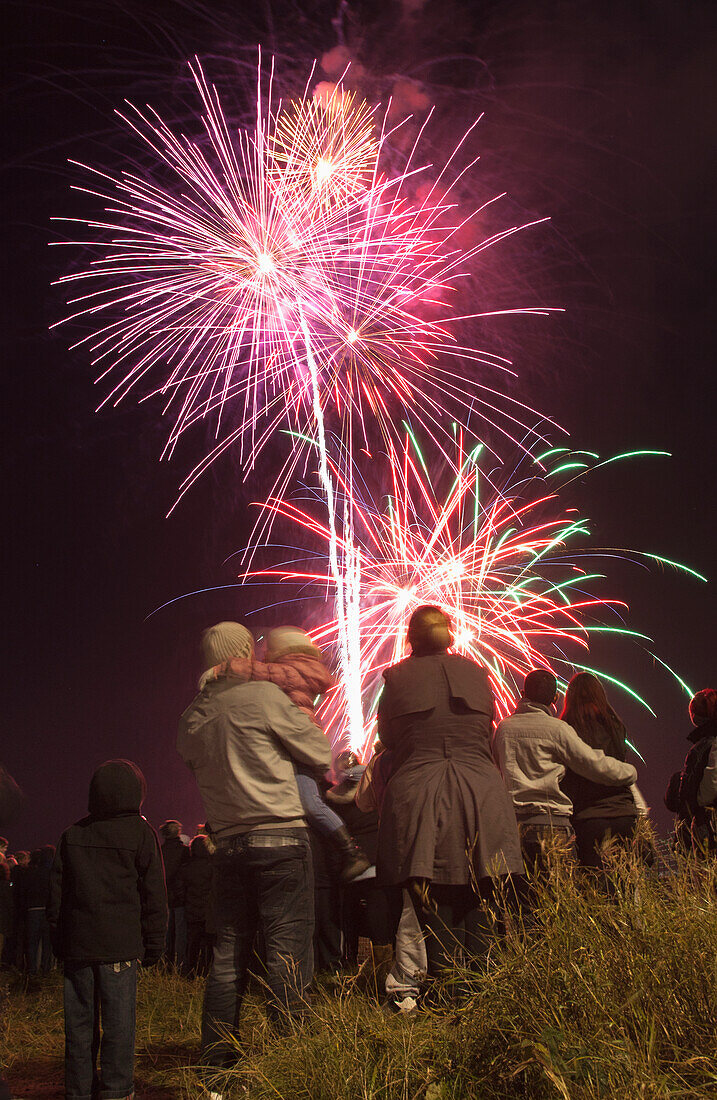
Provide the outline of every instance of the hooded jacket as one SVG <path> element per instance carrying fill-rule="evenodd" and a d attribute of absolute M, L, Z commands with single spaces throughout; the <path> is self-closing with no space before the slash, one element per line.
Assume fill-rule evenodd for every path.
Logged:
<path fill-rule="evenodd" d="M 636 781 L 636 768 L 587 745 L 568 724 L 550 714 L 548 708 L 522 697 L 514 714 L 499 723 L 494 736 L 494 755 L 512 798 L 518 819 L 524 823 L 546 822 L 556 817 L 569 818 L 573 809 L 571 799 L 559 786 L 568 769 L 588 780 L 607 786 L 622 787 Z"/>
<path fill-rule="evenodd" d="M 146 789 L 143 774 L 132 762 L 115 759 L 104 764 L 95 772 L 90 785 L 88 815 L 66 830 L 60 840 L 51 872 L 50 897 L 47 909 L 55 953 L 68 964 L 117 962 L 146 957 L 156 959 L 163 952 L 167 920 L 167 910 L 163 868 L 156 833 L 139 813 Z"/>
<path fill-rule="evenodd" d="M 320 656 L 301 652 L 290 652 L 271 662 L 261 662 L 251 658 L 233 658 L 209 670 L 200 681 L 200 690 L 206 683 L 227 677 L 246 682 L 268 681 L 277 685 L 297 707 L 315 721 L 315 704 L 317 697 L 325 693 L 333 684 L 332 676 Z"/>

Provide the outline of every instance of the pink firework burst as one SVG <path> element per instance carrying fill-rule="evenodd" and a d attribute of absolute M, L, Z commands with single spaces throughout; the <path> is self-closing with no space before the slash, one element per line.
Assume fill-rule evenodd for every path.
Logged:
<path fill-rule="evenodd" d="M 365 757 L 373 740 L 374 718 L 384 668 L 406 657 L 405 638 L 409 615 L 422 604 L 438 605 L 451 616 L 456 650 L 488 667 L 499 717 L 511 712 L 527 672 L 534 667 L 551 667 L 560 681 L 566 670 L 585 669 L 591 633 L 609 632 L 648 642 L 646 636 L 628 628 L 620 619 L 628 607 L 623 601 L 595 595 L 591 590 L 605 574 L 587 571 L 571 558 L 571 545 L 589 534 L 587 523 L 573 508 L 563 508 L 551 482 L 562 482 L 600 464 L 584 454 L 556 447 L 540 458 L 552 468 L 546 473 L 534 458 L 528 476 L 483 473 L 479 462 L 486 457 L 481 444 L 466 453 L 461 430 L 457 432 L 456 459 L 450 467 L 443 462 L 434 480 L 413 437 L 389 452 L 390 490 L 381 504 L 367 495 L 353 502 L 355 530 L 342 544 L 343 555 L 357 559 L 359 601 L 350 625 L 360 650 L 360 686 L 365 719 L 360 738 L 347 721 L 343 684 L 321 705 L 321 718 L 334 743 L 349 743 Z M 260 570 L 249 576 L 300 585 L 302 594 L 325 591 L 329 578 L 324 565 Z M 326 546 L 329 529 L 301 506 L 286 500 L 273 500 L 267 506 Z M 332 617 L 311 631 L 316 643 L 331 647 L 336 645 L 337 623 Z M 665 563 L 699 576 L 688 568 L 655 555 L 621 551 L 627 555 Z M 628 685 L 601 671 L 602 675 L 650 709 L 647 703 Z M 580 559 L 616 552 L 581 546 Z M 607 462 L 643 454 L 665 454 L 641 451 L 615 457 Z"/>
<path fill-rule="evenodd" d="M 441 438 L 446 409 L 461 420 L 476 411 L 510 436 L 523 437 L 538 415 L 485 381 L 485 370 L 510 371 L 507 360 L 459 344 L 454 332 L 458 318 L 449 303 L 480 251 L 535 222 L 510 226 L 463 251 L 454 244 L 458 233 L 480 210 L 461 211 L 454 196 L 466 167 L 451 174 L 463 141 L 440 171 L 415 166 L 415 147 L 400 175 L 384 175 L 380 164 L 391 135 L 371 107 L 340 89 L 320 102 L 306 93 L 300 102 L 272 107 L 272 81 L 266 108 L 259 78 L 256 128 L 236 133 L 229 124 L 217 93 L 197 64 L 191 67 L 202 104 L 201 131 L 196 138 L 177 131 L 150 109 L 121 116 L 156 162 L 157 171 L 125 170 L 115 177 L 91 168 L 96 185 L 81 189 L 105 202 L 104 216 L 77 220 L 91 231 L 92 241 L 64 243 L 99 246 L 99 256 L 84 269 L 58 281 L 81 286 L 83 292 L 71 300 L 71 319 L 92 329 L 83 339 L 109 388 L 103 403 L 120 401 L 130 392 L 162 396 L 173 421 L 165 453 L 171 455 L 182 433 L 206 417 L 215 425 L 216 441 L 184 482 L 183 492 L 220 452 L 237 442 L 245 469 L 251 468 L 269 438 L 287 427 L 298 441 L 276 486 L 285 486 L 317 432 L 315 398 L 307 362 L 312 356 L 321 409 L 336 414 L 344 442 L 376 421 L 385 440 L 394 438 L 401 411 L 407 408 L 429 436 Z M 435 177 L 423 186 L 420 201 L 409 195 L 418 174 Z M 511 312 L 546 313 L 546 309 L 526 307 Z"/>

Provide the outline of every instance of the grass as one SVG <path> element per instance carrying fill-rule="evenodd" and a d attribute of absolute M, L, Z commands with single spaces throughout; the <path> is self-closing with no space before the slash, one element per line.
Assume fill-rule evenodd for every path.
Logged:
<path fill-rule="evenodd" d="M 319 987 L 306 1025 L 278 1039 L 267 1028 L 259 997 L 248 999 L 236 1069 L 221 1083 L 229 1095 L 264 1100 L 489 1100 L 500 1098 L 599 1100 L 717 1097 L 717 868 L 684 861 L 677 874 L 661 879 L 631 855 L 615 858 L 609 893 L 563 872 L 556 875 L 550 888 L 541 890 L 535 925 L 528 932 L 515 926 L 492 947 L 487 967 L 479 973 L 460 971 L 461 999 L 409 1018 L 385 1016 L 374 1002 L 352 991 L 349 980 L 340 998 Z M 149 1099 L 196 1100 L 203 1094 L 196 1071 L 201 985 L 156 969 L 142 974 L 138 999 L 137 1090 Z M 61 981 L 57 974 L 36 994 L 12 988 L 5 1017 L 4 1051 L 15 1095 L 36 1098 L 61 1097 L 62 1051 Z"/>

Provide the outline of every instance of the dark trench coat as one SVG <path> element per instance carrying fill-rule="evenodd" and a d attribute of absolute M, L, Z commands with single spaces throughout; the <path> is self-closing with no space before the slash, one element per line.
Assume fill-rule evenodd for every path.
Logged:
<path fill-rule="evenodd" d="M 425 878 L 439 884 L 461 885 L 492 875 L 524 872 L 515 816 L 511 799 L 489 751 L 494 699 L 485 668 L 460 655 L 444 654 L 410 657 L 384 672 L 385 684 L 379 705 L 378 728 L 380 740 L 393 754 L 392 773 L 381 809 L 377 870 L 380 880 L 387 884 L 404 882 L 410 878 Z"/>

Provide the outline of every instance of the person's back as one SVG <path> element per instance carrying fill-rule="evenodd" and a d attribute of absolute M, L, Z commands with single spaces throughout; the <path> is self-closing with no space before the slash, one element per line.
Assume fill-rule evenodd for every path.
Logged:
<path fill-rule="evenodd" d="M 467 759 L 475 766 L 493 768 L 489 741 L 493 709 L 493 698 L 486 670 L 471 660 L 456 654 L 441 653 L 409 657 L 384 673 L 386 685 L 379 714 L 379 735 L 382 743 L 394 752 L 393 768 L 396 772 L 410 759 L 412 765 L 419 765 L 430 760 Z"/>
<path fill-rule="evenodd" d="M 48 858 L 43 849 L 35 849 L 32 854 L 23 883 L 25 903 L 27 909 L 44 909 L 47 904 L 50 881 L 50 869 L 52 865 L 52 857 Z"/>
<path fill-rule="evenodd" d="M 266 640 L 266 661 L 258 661 L 253 654 L 247 657 L 232 658 L 206 671 L 200 680 L 200 689 L 213 681 L 226 679 L 243 682 L 271 682 L 280 688 L 294 704 L 317 724 L 316 705 L 318 700 L 333 684 L 333 678 L 324 661 L 322 653 L 309 636 L 301 628 L 286 626 L 269 630 Z M 341 854 L 342 864 L 341 876 L 343 881 L 349 881 L 367 870 L 369 862 L 364 852 L 357 846 L 340 817 L 330 809 L 322 798 L 312 768 L 299 765 L 296 769 L 296 779 L 303 812 L 311 827 L 330 839 Z"/>
<path fill-rule="evenodd" d="M 678 814 L 678 833 L 686 846 L 690 847 L 698 854 L 704 854 L 717 848 L 714 812 L 717 805 L 717 692 L 713 689 L 703 689 L 694 696 L 690 703 L 689 712 L 694 725 L 688 737 L 692 747 L 686 757 L 681 772 L 673 776 L 665 798 L 667 808 Z"/>
<path fill-rule="evenodd" d="M 189 851 L 179 835 L 182 826 L 177 822 L 169 821 L 163 824 L 160 831 L 165 838 L 161 846 L 169 909 L 184 906 L 183 883 L 183 868 L 189 860 Z M 167 831 L 170 826 L 177 826 L 177 832 L 172 835 Z"/>
<path fill-rule="evenodd" d="M 142 958 L 146 950 L 162 952 L 166 918 L 166 899 L 161 861 L 155 832 L 140 814 L 143 781 L 138 769 L 128 761 L 109 761 L 96 770 L 91 782 L 88 815 L 67 829 L 61 838 L 52 872 L 51 893 L 48 911 L 56 952 L 67 962 L 114 962 L 123 959 Z"/>
<path fill-rule="evenodd" d="M 304 825 L 304 815 L 295 780 L 295 763 L 302 763 L 327 768 L 331 762 L 328 741 L 308 717 L 301 714 L 280 688 L 269 682 L 240 682 L 226 680 L 208 682 L 181 718 L 177 744 L 178 751 L 195 775 L 213 833 L 217 836 L 280 824 Z"/>
<path fill-rule="evenodd" d="M 571 726 L 551 714 L 550 709 L 556 697 L 556 680 L 547 670 L 542 677 L 531 673 L 526 678 L 524 693 L 514 713 L 499 723 L 494 736 L 494 755 L 512 798 L 519 823 L 550 824 L 557 818 L 560 825 L 568 823 L 573 809 L 571 800 L 560 786 L 568 768 L 587 779 L 612 787 L 633 783 L 637 776 L 633 766 L 608 756 L 601 749 L 594 749 L 581 740 Z"/>
<path fill-rule="evenodd" d="M 65 1053 L 66 1097 L 89 1097 L 96 1083 L 96 1049 L 93 1034 L 99 1035 L 101 1014 L 103 1037 L 100 1052 L 102 1095 L 122 1097 L 132 1095 L 134 1062 L 134 1020 L 138 958 L 149 964 L 161 958 L 166 930 L 166 899 L 162 864 L 156 834 L 140 814 L 145 781 L 137 766 L 128 761 L 114 759 L 97 768 L 90 785 L 89 814 L 62 833 L 52 868 L 48 914 L 55 953 L 64 961 Z"/>
<path fill-rule="evenodd" d="M 412 878 L 423 878 L 438 884 L 469 884 L 474 873 L 486 878 L 492 865 L 501 873 L 522 871 L 514 814 L 489 748 L 493 698 L 486 670 L 466 658 L 445 652 L 416 653 L 412 656 L 384 672 L 385 688 L 379 704 L 378 731 L 381 743 L 393 752 L 392 775 L 385 793 L 380 820 L 378 862 L 378 874 L 385 883 L 400 883 Z M 472 843 L 472 856 L 465 854 Z"/>
<path fill-rule="evenodd" d="M 191 857 L 183 867 L 182 872 L 187 920 L 190 923 L 206 924 L 211 904 L 212 878 L 212 857 L 205 837 L 198 836 L 193 839 L 191 846 Z"/>
<path fill-rule="evenodd" d="M 202 1058 L 211 1071 L 236 1063 L 237 1026 L 254 940 L 259 933 L 264 941 L 269 1016 L 276 1025 L 303 1009 L 303 995 L 312 973 L 313 902 L 311 856 L 305 820 L 295 777 L 297 766 L 306 765 L 325 771 L 332 761 L 329 742 L 308 715 L 301 712 L 275 684 L 268 682 L 204 681 L 200 691 L 181 718 L 177 741 L 178 751 L 195 775 L 216 848 L 213 860 L 216 895 L 216 941 L 206 989 L 202 1022 Z M 242 624 L 226 621 L 209 628 L 201 638 L 204 671 L 235 657 L 251 659 L 254 639 Z"/>
<path fill-rule="evenodd" d="M 603 780 L 595 782 L 569 766 L 562 784 L 563 789 L 573 803 L 573 823 L 579 860 L 582 865 L 602 874 L 605 869 L 602 853 L 603 843 L 609 839 L 618 847 L 627 848 L 632 846 L 637 830 L 639 816 L 647 816 L 648 809 L 633 781 L 618 785 L 611 785 Z M 603 685 L 593 673 L 583 671 L 575 674 L 568 684 L 561 719 L 573 727 L 582 740 L 595 749 L 601 749 L 608 755 L 622 762 L 626 762 L 627 746 L 625 726 L 609 702 Z"/>
<path fill-rule="evenodd" d="M 526 676 L 523 694 L 513 715 L 501 720 L 496 729 L 493 747 L 495 757 L 514 804 L 526 866 L 534 873 L 542 871 L 547 867 L 547 846 L 552 846 L 556 854 L 574 858 L 573 832 L 571 822 L 572 802 L 561 786 L 568 768 L 587 780 L 618 787 L 636 780 L 636 771 L 632 766 L 605 755 L 602 750 L 592 748 L 582 741 L 571 726 L 552 715 L 551 709 L 557 697 L 556 677 L 546 669 L 535 669 Z"/>

